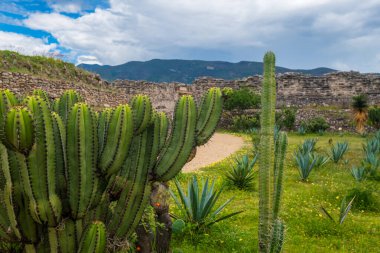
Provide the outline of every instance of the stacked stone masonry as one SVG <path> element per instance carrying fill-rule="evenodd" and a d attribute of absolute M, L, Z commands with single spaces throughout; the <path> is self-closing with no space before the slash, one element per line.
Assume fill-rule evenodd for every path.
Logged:
<path fill-rule="evenodd" d="M 179 83 L 157 83 L 141 81 L 117 80 L 111 83 L 102 80 L 95 74 L 93 79 L 75 83 L 64 80 L 50 80 L 19 73 L 7 72 L 0 72 L 0 88 L 8 88 L 21 96 L 28 94 L 34 89 L 41 88 L 47 91 L 52 98 L 58 97 L 64 90 L 73 89 L 79 91 L 88 103 L 98 108 L 112 106 L 127 102 L 136 94 L 145 94 L 150 96 L 153 104 L 157 110 L 172 113 L 177 99 L 184 94 L 192 94 L 198 102 L 203 93 L 210 87 L 227 87 L 235 89 L 245 87 L 260 92 L 262 76 L 254 76 L 239 80 L 227 80 L 203 77 L 198 79 L 191 85 Z M 324 106 L 332 106 L 343 108 L 342 112 L 346 115 L 353 96 L 363 93 L 368 95 L 370 104 L 380 104 L 380 76 L 375 74 L 361 74 L 357 72 L 338 72 L 320 76 L 313 76 L 291 73 L 277 75 L 278 97 L 278 106 L 296 106 L 306 113 L 305 108 L 314 108 Z M 337 122 L 333 116 L 330 123 Z M 340 125 L 349 125 L 348 121 Z M 303 115 L 297 118 L 303 119 Z"/>

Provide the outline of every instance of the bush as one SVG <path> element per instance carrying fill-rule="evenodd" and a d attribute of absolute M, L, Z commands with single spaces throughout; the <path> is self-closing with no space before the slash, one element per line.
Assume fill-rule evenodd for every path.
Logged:
<path fill-rule="evenodd" d="M 232 121 L 232 127 L 231 125 L 232 130 L 237 131 L 244 131 L 249 130 L 253 128 L 259 128 L 260 126 L 260 122 L 259 115 L 257 114 L 253 116 L 243 115 L 233 116 Z"/>
<path fill-rule="evenodd" d="M 296 117 L 297 109 L 295 108 L 283 108 L 281 111 L 277 112 L 276 113 L 276 126 L 277 124 L 280 128 L 281 129 L 285 128 L 289 130 L 291 130 L 294 128 Z"/>
<path fill-rule="evenodd" d="M 323 117 L 317 117 L 306 121 L 302 121 L 301 123 L 301 127 L 302 127 L 307 131 L 305 132 L 313 133 L 317 133 L 321 131 L 326 131 L 329 127 L 329 125 Z"/>
<path fill-rule="evenodd" d="M 225 99 L 224 104 L 224 108 L 228 110 L 238 109 L 242 110 L 246 109 L 250 109 L 259 108 L 261 99 L 260 95 L 254 92 L 247 88 L 237 89 L 239 90 L 233 90 L 229 88 L 225 88 L 224 90 L 223 88 L 223 95 Z"/>
<path fill-rule="evenodd" d="M 355 202 L 352 209 L 356 210 L 375 211 L 379 211 L 380 209 L 379 203 L 374 195 L 372 190 L 368 189 L 355 188 L 351 189 L 347 197 L 351 198 L 355 196 Z"/>
<path fill-rule="evenodd" d="M 371 125 L 377 129 L 380 129 L 380 108 L 376 106 L 371 108 L 368 111 L 368 120 Z"/>

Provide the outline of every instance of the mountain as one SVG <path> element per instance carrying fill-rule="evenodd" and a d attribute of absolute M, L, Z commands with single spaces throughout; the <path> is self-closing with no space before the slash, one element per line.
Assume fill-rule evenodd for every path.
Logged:
<path fill-rule="evenodd" d="M 237 79 L 258 74 L 262 74 L 263 70 L 263 66 L 262 62 L 255 62 L 243 61 L 236 63 L 217 61 L 185 60 L 166 60 L 154 59 L 146 62 L 134 61 L 128 62 L 124 64 L 115 66 L 103 65 L 96 65 L 80 64 L 79 67 L 92 72 L 98 73 L 104 79 L 111 81 L 118 79 L 139 80 L 143 80 L 155 82 L 173 82 L 192 83 L 197 77 L 206 76 L 230 80 Z M 282 67 L 276 67 L 276 73 L 296 72 L 313 75 L 321 75 L 337 71 L 329 68 L 318 68 L 309 70 L 297 69 L 290 69 Z"/>

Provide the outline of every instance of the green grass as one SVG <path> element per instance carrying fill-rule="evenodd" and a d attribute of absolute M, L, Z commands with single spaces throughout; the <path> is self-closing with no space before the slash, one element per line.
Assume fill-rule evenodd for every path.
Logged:
<path fill-rule="evenodd" d="M 20 54 L 16 52 L 5 50 L 0 50 L 0 71 L 5 71 L 21 73 L 35 75 L 46 78 L 57 80 L 57 79 L 73 81 L 77 81 L 81 80 L 85 82 L 91 79 L 90 73 L 82 69 L 76 67 L 74 64 L 63 61 L 62 60 L 49 57 L 41 56 L 28 56 Z"/>
<path fill-rule="evenodd" d="M 351 165 L 358 165 L 362 156 L 362 143 L 366 140 L 362 137 L 351 135 L 337 135 L 327 134 L 323 136 L 309 135 L 300 136 L 295 134 L 289 134 L 289 143 L 285 173 L 282 208 L 280 216 L 286 223 L 286 236 L 284 248 L 284 252 L 379 252 L 380 244 L 380 212 L 363 210 L 354 210 L 350 212 L 344 223 L 339 226 L 320 214 L 319 208 L 322 204 L 336 219 L 339 215 L 339 209 L 342 198 L 353 188 L 357 185 L 350 173 Z M 209 231 L 205 231 L 196 235 L 174 235 L 172 246 L 186 252 L 257 252 L 258 200 L 258 181 L 256 176 L 255 191 L 241 191 L 231 188 L 226 189 L 220 198 L 220 203 L 232 197 L 236 198 L 226 208 L 225 213 L 244 210 L 243 213 L 214 225 Z M 330 161 L 322 168 L 316 169 L 311 172 L 309 179 L 306 183 L 301 182 L 294 162 L 293 151 L 305 138 L 318 138 L 317 149 L 321 152 L 330 153 L 330 140 L 334 142 L 347 140 L 350 146 L 342 161 L 336 164 Z M 223 184 L 225 171 L 229 169 L 233 161 L 231 157 L 220 162 L 204 168 L 195 173 L 198 177 L 205 177 L 216 178 L 219 186 Z M 191 177 L 194 173 L 180 175 L 179 180 L 183 183 Z M 380 182 L 364 182 L 372 185 L 375 189 L 379 189 Z M 251 151 L 250 147 L 237 152 L 241 154 Z M 377 191 L 375 196 L 380 202 L 380 196 Z M 348 166 L 344 164 L 343 160 L 349 160 Z M 172 212 L 178 212 L 172 204 Z"/>

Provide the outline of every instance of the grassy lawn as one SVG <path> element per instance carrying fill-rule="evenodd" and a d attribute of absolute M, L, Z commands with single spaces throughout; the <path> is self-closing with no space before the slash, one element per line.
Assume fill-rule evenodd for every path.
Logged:
<path fill-rule="evenodd" d="M 374 187 L 377 191 L 374 196 L 380 203 L 379 190 L 380 182 L 372 181 L 366 181 L 359 186 L 352 177 L 350 172 L 351 166 L 358 165 L 363 156 L 362 145 L 366 138 L 352 135 L 337 135 L 327 134 L 323 136 L 289 134 L 289 143 L 286 162 L 282 208 L 280 215 L 286 225 L 286 234 L 284 252 L 380 252 L 380 210 L 360 210 L 354 207 L 342 225 L 335 224 L 320 213 L 319 208 L 322 204 L 334 218 L 338 219 L 341 200 L 355 187 Z M 174 235 L 173 248 L 177 248 L 184 252 L 256 252 L 258 234 L 257 230 L 258 222 L 258 176 L 257 174 L 254 191 L 242 191 L 229 187 L 223 192 L 219 204 L 234 196 L 234 199 L 223 212 L 225 214 L 243 209 L 243 213 L 216 224 L 210 230 L 194 235 L 187 234 Z M 294 149 L 307 138 L 318 138 L 317 146 L 320 153 L 329 152 L 330 148 L 329 140 L 335 142 L 347 140 L 350 146 L 348 152 L 344 155 L 343 160 L 348 160 L 347 164 L 343 161 L 335 165 L 331 160 L 323 167 L 312 171 L 309 178 L 308 182 L 301 182 L 293 156 Z M 216 178 L 218 187 L 224 183 L 224 172 L 229 170 L 233 161 L 231 157 L 220 162 L 204 168 L 194 173 L 181 174 L 179 178 L 183 184 L 195 174 L 201 178 Z M 251 152 L 251 145 L 238 152 L 235 156 Z M 172 205 L 171 212 L 178 213 L 177 209 Z M 249 136 L 243 136 L 249 141 Z M 170 186 L 174 190 L 174 183 Z"/>

